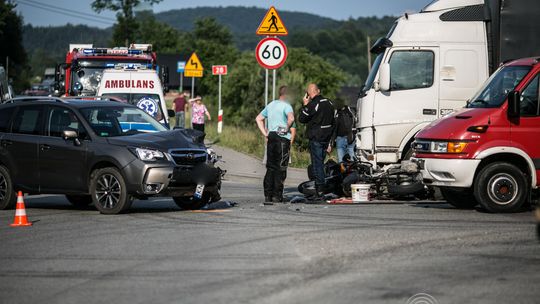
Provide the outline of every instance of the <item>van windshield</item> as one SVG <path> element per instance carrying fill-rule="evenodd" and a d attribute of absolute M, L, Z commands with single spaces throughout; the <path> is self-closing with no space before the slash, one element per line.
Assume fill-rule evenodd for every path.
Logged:
<path fill-rule="evenodd" d="M 100 96 L 115 97 L 121 101 L 129 104 L 134 105 L 143 110 L 156 119 L 156 120 L 161 121 L 164 119 L 163 110 L 161 106 L 161 100 L 158 94 L 152 94 L 130 93 L 105 93 Z"/>
<path fill-rule="evenodd" d="M 168 130 L 152 117 L 142 110 L 131 106 L 117 106 L 113 107 L 92 107 L 80 109 L 82 114 L 97 136 L 104 137 L 108 137 L 127 136 L 142 133 L 164 131 Z"/>
<path fill-rule="evenodd" d="M 472 98 L 470 103 L 467 106 L 467 108 L 496 108 L 501 106 L 505 101 L 507 96 L 521 81 L 530 70 L 531 66 L 506 66 L 499 69 L 489 78 L 476 96 Z"/>

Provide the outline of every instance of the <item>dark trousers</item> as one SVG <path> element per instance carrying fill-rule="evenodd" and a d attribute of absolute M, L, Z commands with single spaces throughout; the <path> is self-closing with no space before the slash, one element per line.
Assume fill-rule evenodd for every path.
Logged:
<path fill-rule="evenodd" d="M 205 124 L 200 124 L 192 123 L 192 128 L 196 130 L 200 131 L 204 133 L 205 131 Z"/>
<path fill-rule="evenodd" d="M 326 151 L 328 147 L 329 142 L 319 142 L 310 140 L 309 144 L 311 161 L 314 177 L 315 175 L 315 181 L 317 186 L 325 186 L 325 181 L 324 162 L 326 155 Z"/>
<path fill-rule="evenodd" d="M 280 136 L 275 132 L 270 132 L 267 144 L 267 159 L 266 166 L 267 170 L 264 179 L 264 193 L 265 197 L 270 198 L 274 197 L 275 198 L 281 199 L 283 195 L 284 182 L 286 178 L 289 159 L 290 147 L 290 140 L 287 139 Z"/>

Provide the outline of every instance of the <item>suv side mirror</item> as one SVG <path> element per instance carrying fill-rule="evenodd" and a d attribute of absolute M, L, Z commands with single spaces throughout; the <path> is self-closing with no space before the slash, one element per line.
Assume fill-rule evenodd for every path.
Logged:
<path fill-rule="evenodd" d="M 385 91 L 390 91 L 390 64 L 388 63 L 384 63 L 380 66 L 379 75 L 379 86 L 380 91 L 387 92 Z"/>
<path fill-rule="evenodd" d="M 508 101 L 507 116 L 510 118 L 519 118 L 520 116 L 520 107 L 521 95 L 519 91 L 513 91 L 508 94 Z"/>
<path fill-rule="evenodd" d="M 168 109 L 167 111 L 169 118 L 171 118 L 175 117 L 175 111 L 171 109 Z"/>
<path fill-rule="evenodd" d="M 73 140 L 75 144 L 75 145 L 79 146 L 81 143 L 78 137 L 78 135 L 76 131 L 72 130 L 64 130 L 62 134 L 63 139 L 66 140 Z"/>

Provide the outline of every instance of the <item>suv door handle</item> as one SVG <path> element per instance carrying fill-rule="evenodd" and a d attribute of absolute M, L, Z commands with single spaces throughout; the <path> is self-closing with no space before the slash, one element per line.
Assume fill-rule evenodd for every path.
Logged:
<path fill-rule="evenodd" d="M 13 144 L 14 143 L 10 140 L 2 140 L 1 139 L 0 144 L 3 147 L 7 147 Z"/>
<path fill-rule="evenodd" d="M 51 147 L 49 145 L 44 144 L 40 145 L 41 152 L 42 151 L 49 150 Z"/>

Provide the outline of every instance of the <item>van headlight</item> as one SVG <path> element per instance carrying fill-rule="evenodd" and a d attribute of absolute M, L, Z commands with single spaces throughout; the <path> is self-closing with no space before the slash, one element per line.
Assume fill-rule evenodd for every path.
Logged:
<path fill-rule="evenodd" d="M 160 160 L 165 158 L 165 156 L 162 151 L 148 149 L 142 148 L 135 148 L 134 151 L 136 155 L 140 160 L 145 161 L 155 161 Z"/>
<path fill-rule="evenodd" d="M 419 153 L 433 153 L 446 154 L 444 153 L 455 154 L 462 153 L 467 146 L 468 142 L 456 141 L 452 141 L 448 142 L 444 141 L 417 141 L 413 143 L 414 152 Z"/>

